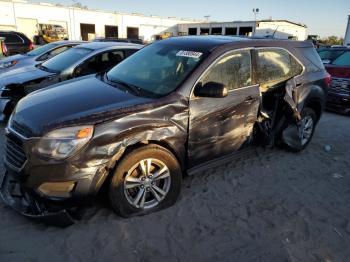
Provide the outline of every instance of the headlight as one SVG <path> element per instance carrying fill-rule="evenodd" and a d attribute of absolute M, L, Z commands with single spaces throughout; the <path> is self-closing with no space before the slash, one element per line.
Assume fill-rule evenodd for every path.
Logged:
<path fill-rule="evenodd" d="M 59 129 L 50 132 L 41 138 L 37 146 L 37 152 L 43 156 L 50 157 L 56 159 L 63 159 L 68 157 L 72 155 L 86 144 L 91 139 L 94 130 L 93 126 L 77 126 L 75 127 L 71 127 Z"/>
<path fill-rule="evenodd" d="M 0 69 L 8 68 L 13 66 L 18 63 L 17 62 L 16 60 L 12 60 L 14 61 L 5 62 L 1 62 L 0 65 Z"/>

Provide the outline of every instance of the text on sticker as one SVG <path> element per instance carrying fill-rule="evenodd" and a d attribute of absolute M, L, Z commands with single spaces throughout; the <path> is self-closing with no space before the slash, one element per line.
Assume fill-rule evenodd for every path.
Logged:
<path fill-rule="evenodd" d="M 200 58 L 203 53 L 199 52 L 191 51 L 186 51 L 182 50 L 180 51 L 175 55 L 178 56 L 183 57 L 196 58 Z"/>

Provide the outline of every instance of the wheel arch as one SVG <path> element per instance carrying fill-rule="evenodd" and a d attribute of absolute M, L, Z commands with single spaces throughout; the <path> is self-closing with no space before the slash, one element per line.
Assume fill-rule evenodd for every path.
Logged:
<path fill-rule="evenodd" d="M 126 147 L 123 153 L 116 161 L 117 162 L 119 161 L 129 153 L 138 148 L 142 147 L 146 145 L 152 145 L 152 144 L 160 146 L 168 150 L 172 153 L 179 163 L 182 171 L 184 171 L 186 167 L 186 164 L 185 157 L 181 157 L 179 152 L 177 152 L 177 151 L 172 144 L 165 140 L 147 140 L 143 141 L 139 141 Z"/>

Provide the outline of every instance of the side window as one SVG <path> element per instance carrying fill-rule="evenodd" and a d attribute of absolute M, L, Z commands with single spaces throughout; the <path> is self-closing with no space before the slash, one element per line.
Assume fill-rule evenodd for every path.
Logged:
<path fill-rule="evenodd" d="M 220 83 L 225 85 L 228 90 L 233 90 L 238 88 L 247 86 L 251 85 L 251 57 L 249 49 L 244 51 L 237 51 L 230 53 L 226 55 L 222 58 L 214 65 L 210 68 L 202 78 L 200 82 L 202 86 L 209 82 L 215 82 Z"/>
<path fill-rule="evenodd" d="M 258 49 L 257 52 L 257 68 L 256 72 L 257 78 L 257 83 L 268 83 L 275 82 L 277 83 L 282 82 L 296 75 L 301 73 L 302 69 L 301 65 L 286 51 L 281 49 Z"/>
<path fill-rule="evenodd" d="M 124 55 L 123 51 L 109 51 L 111 52 L 107 52 L 100 54 L 98 54 L 92 57 L 87 60 L 76 69 L 76 75 L 79 76 L 83 76 L 91 74 L 93 74 L 101 72 L 108 70 L 116 65 L 124 59 Z"/>
<path fill-rule="evenodd" d="M 71 48 L 73 46 L 61 46 L 63 47 L 59 47 L 46 53 L 42 55 L 38 58 L 38 61 L 44 61 L 50 59 L 59 54 Z"/>
<path fill-rule="evenodd" d="M 50 58 L 51 57 L 55 56 L 67 50 L 73 46 L 63 46 L 61 47 L 60 47 L 50 51 L 49 54 Z"/>
<path fill-rule="evenodd" d="M 23 43 L 23 40 L 18 36 L 14 34 L 9 34 L 5 35 L 5 43 L 11 43 L 9 44 L 18 43 Z"/>
<path fill-rule="evenodd" d="M 125 51 L 125 56 L 128 57 L 137 52 L 139 50 L 137 49 L 128 49 L 126 50 Z"/>

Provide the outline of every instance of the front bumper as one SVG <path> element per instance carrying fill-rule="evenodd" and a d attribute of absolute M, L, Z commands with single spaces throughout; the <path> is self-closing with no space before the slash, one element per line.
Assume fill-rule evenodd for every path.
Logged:
<path fill-rule="evenodd" d="M 328 110 L 344 114 L 350 114 L 350 96 L 345 96 L 336 94 L 329 92 L 328 94 L 326 108 Z"/>
<path fill-rule="evenodd" d="M 56 226 L 65 227 L 72 225 L 74 221 L 72 217 L 66 209 L 48 207 L 43 203 L 39 202 L 32 194 L 29 189 L 27 190 L 21 186 L 20 180 L 12 176 L 7 172 L 0 177 L 0 195 L 5 204 L 9 206 L 19 213 L 26 217 L 45 223 Z"/>

